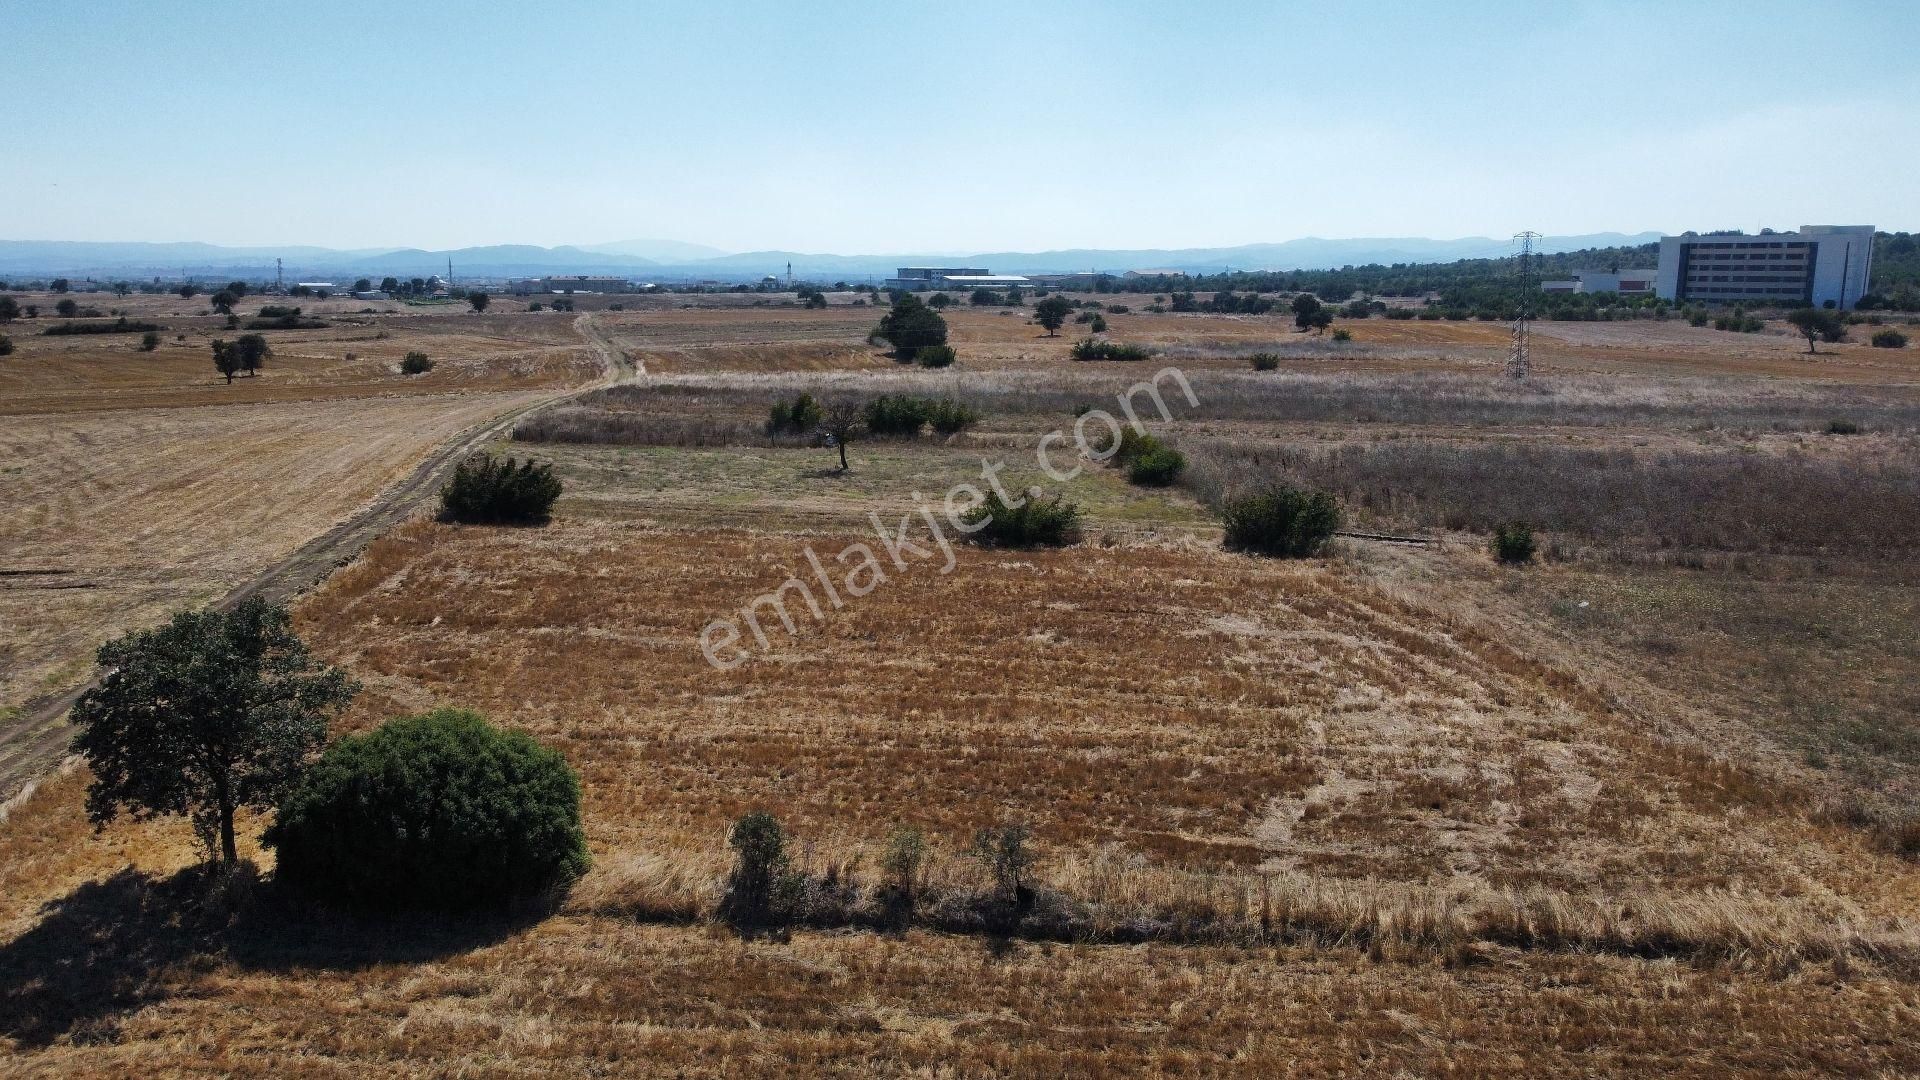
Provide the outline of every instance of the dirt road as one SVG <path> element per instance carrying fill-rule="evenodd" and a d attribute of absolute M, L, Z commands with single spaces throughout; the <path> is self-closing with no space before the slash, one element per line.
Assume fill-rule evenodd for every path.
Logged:
<path fill-rule="evenodd" d="M 437 493 L 448 472 L 459 461 L 499 437 L 526 415 L 595 390 L 644 376 L 644 368 L 616 345 L 589 313 L 575 320 L 574 330 L 599 354 L 606 373 L 593 383 L 557 393 L 469 428 L 428 454 L 404 480 L 385 491 L 365 507 L 232 589 L 215 606 L 226 609 L 254 596 L 284 603 L 354 557 L 378 536 L 415 513 Z M 64 758 L 71 733 L 66 713 L 95 681 L 30 700 L 0 728 L 0 810 Z"/>

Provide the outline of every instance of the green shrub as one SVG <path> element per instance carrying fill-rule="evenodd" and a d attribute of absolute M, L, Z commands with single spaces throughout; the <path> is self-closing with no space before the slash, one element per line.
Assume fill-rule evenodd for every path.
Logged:
<path fill-rule="evenodd" d="M 1500 526 L 1494 533 L 1491 544 L 1493 553 L 1500 563 L 1514 565 L 1525 564 L 1532 560 L 1536 551 L 1535 536 L 1530 526 L 1523 522 L 1513 522 Z"/>
<path fill-rule="evenodd" d="M 1277 370 L 1280 366 L 1282 358 L 1277 354 L 1269 352 L 1254 353 L 1249 359 L 1254 370 L 1259 371 L 1270 371 Z"/>
<path fill-rule="evenodd" d="M 1108 325 L 1103 316 L 1096 314 L 1091 320 L 1089 328 L 1093 333 L 1105 333 L 1108 329 Z"/>
<path fill-rule="evenodd" d="M 153 330 L 143 333 L 140 346 L 140 352 L 152 352 L 157 350 L 161 342 L 161 335 Z"/>
<path fill-rule="evenodd" d="M 729 831 L 729 843 L 735 852 L 735 864 L 730 872 L 721 906 L 723 915 L 739 926 L 762 926 L 782 921 L 790 911 L 789 895 L 796 881 L 790 867 L 785 830 L 771 813 L 756 810 L 739 818 Z"/>
<path fill-rule="evenodd" d="M 392 721 L 364 735 L 343 737 L 321 755 L 288 797 L 264 840 L 277 852 L 277 881 L 298 892 L 347 907 L 377 909 L 467 909 L 495 907 L 539 896 L 578 878 L 590 864 L 581 824 L 579 779 L 561 756 L 523 733 L 500 730 L 472 711 L 445 708 Z"/>
<path fill-rule="evenodd" d="M 417 351 L 409 351 L 402 360 L 400 367 L 401 373 L 407 375 L 423 374 L 432 370 L 435 362 L 423 352 Z"/>
<path fill-rule="evenodd" d="M 463 461 L 441 493 L 443 515 L 450 520 L 471 523 L 517 523 L 542 524 L 549 520 L 552 506 L 562 492 L 562 485 L 550 465 L 509 458 L 502 460 L 481 453 Z"/>
<path fill-rule="evenodd" d="M 1045 499 L 1031 495 L 1016 507 L 1009 507 L 996 492 L 989 492 L 984 503 L 965 514 L 962 521 L 977 528 L 968 536 L 973 542 L 990 546 L 1008 547 L 1065 546 L 1077 542 L 1081 536 L 1082 514 L 1077 506 L 1057 495 Z"/>
<path fill-rule="evenodd" d="M 877 436 L 915 437 L 929 421 L 929 400 L 905 395 L 881 395 L 867 402 L 864 412 L 864 422 L 869 432 Z"/>
<path fill-rule="evenodd" d="M 1908 343 L 1908 337 L 1899 330 L 1889 328 L 1875 332 L 1870 339 L 1872 346 L 1883 348 L 1904 348 Z"/>
<path fill-rule="evenodd" d="M 1149 486 L 1166 486 L 1175 482 L 1187 465 L 1184 455 L 1170 447 L 1161 446 L 1136 456 L 1128 464 L 1128 480 L 1136 485 Z"/>
<path fill-rule="evenodd" d="M 927 345 L 916 350 L 913 357 L 915 363 L 928 368 L 944 368 L 952 365 L 956 359 L 955 349 L 947 345 Z"/>
<path fill-rule="evenodd" d="M 976 423 L 981 418 L 978 412 L 965 405 L 950 399 L 942 399 L 931 403 L 927 411 L 927 422 L 935 432 L 945 435 L 957 434 Z"/>
<path fill-rule="evenodd" d="M 1145 360 L 1151 356 L 1150 350 L 1139 346 L 1090 337 L 1076 342 L 1070 350 L 1070 357 L 1077 361 L 1134 361 Z"/>
<path fill-rule="evenodd" d="M 275 319 L 289 317 L 298 317 L 301 311 L 299 307 L 293 307 L 277 305 L 265 305 L 258 311 L 258 317 L 265 319 Z"/>
<path fill-rule="evenodd" d="M 1352 335 L 1350 331 L 1343 328 L 1333 330 L 1331 337 L 1332 340 L 1338 342 L 1348 342 L 1352 340 Z"/>
<path fill-rule="evenodd" d="M 1855 435 L 1861 433 L 1862 429 L 1857 422 L 1845 419 L 1833 419 L 1828 423 L 1827 432 L 1833 435 Z"/>
<path fill-rule="evenodd" d="M 791 403 L 777 402 L 771 407 L 767 428 L 769 435 L 790 434 L 804 434 L 817 429 L 824 417 L 824 409 L 812 395 L 802 392 Z"/>
<path fill-rule="evenodd" d="M 12 340 L 8 337 L 4 335 L 0 335 L 0 356 L 5 356 L 13 354 L 14 346 Z"/>
<path fill-rule="evenodd" d="M 1284 487 L 1278 487 L 1265 492 L 1228 498 L 1224 507 L 1225 546 L 1229 550 L 1284 557 L 1309 557 L 1322 551 L 1340 525 L 1340 510 L 1333 495 L 1323 492 L 1310 492 Z"/>
<path fill-rule="evenodd" d="M 1105 309 L 1106 313 L 1111 314 L 1127 314 L 1130 310 L 1128 305 L 1122 304 L 1108 304 Z"/>

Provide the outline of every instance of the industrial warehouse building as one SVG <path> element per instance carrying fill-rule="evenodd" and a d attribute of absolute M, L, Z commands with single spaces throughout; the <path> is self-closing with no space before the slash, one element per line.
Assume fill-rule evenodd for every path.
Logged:
<path fill-rule="evenodd" d="M 940 267 L 899 267 L 894 277 L 886 279 L 885 288 L 912 291 L 924 291 L 936 289 L 968 289 L 979 288 L 1002 289 L 1014 286 L 1026 287 L 1035 283 L 1030 278 L 1020 275 L 996 275 L 984 268 Z"/>
<path fill-rule="evenodd" d="M 1803 226 L 1798 232 L 1724 233 L 1689 233 L 1661 238 L 1656 295 L 1671 301 L 1738 302 L 1786 306 L 1807 305 L 1851 310 L 1869 289 L 1874 226 Z"/>
<path fill-rule="evenodd" d="M 508 282 L 507 292 L 517 295 L 528 295 L 538 293 L 616 294 L 633 291 L 635 285 L 626 278 L 614 276 L 576 275 L 565 275 L 540 278 L 514 279 Z"/>

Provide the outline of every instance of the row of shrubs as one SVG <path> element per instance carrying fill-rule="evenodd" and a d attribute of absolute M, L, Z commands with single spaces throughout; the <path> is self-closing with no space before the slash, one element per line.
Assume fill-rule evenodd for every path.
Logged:
<path fill-rule="evenodd" d="M 1077 361 L 1139 361 L 1148 359 L 1152 354 L 1150 350 L 1140 346 L 1099 338 L 1089 337 L 1075 343 L 1070 350 L 1070 358 Z"/>
<path fill-rule="evenodd" d="M 881 395 L 867 402 L 863 411 L 863 422 L 870 433 L 880 436 L 917 438 L 923 428 L 930 427 L 939 434 L 948 435 L 956 434 L 978 422 L 980 414 L 971 408 L 951 399 L 937 399 L 904 395 Z"/>
<path fill-rule="evenodd" d="M 46 328 L 41 331 L 42 336 L 56 336 L 158 332 L 164 328 L 161 324 L 132 320 L 123 316 L 112 322 L 67 323 Z"/>

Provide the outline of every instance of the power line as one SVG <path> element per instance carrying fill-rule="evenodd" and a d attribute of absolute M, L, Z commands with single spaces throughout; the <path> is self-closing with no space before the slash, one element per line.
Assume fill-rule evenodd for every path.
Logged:
<path fill-rule="evenodd" d="M 1533 277 L 1534 241 L 1540 238 L 1540 234 L 1529 230 L 1516 234 L 1514 239 L 1520 246 L 1518 257 L 1519 299 L 1513 324 L 1510 348 L 1506 366 L 1506 373 L 1513 379 L 1525 379 L 1530 373 L 1530 324 L 1534 290 Z"/>

